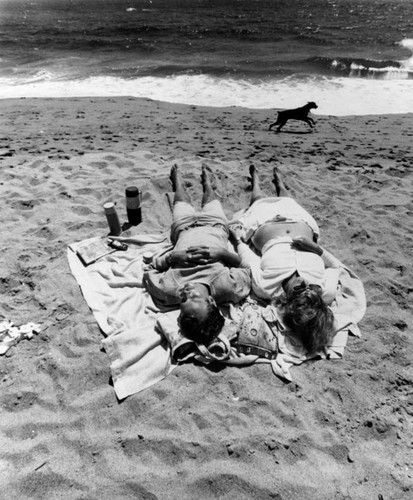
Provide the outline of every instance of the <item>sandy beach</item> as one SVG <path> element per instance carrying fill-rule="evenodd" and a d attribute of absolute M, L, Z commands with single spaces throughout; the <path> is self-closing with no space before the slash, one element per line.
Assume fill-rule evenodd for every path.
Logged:
<path fill-rule="evenodd" d="M 303 123 L 288 123 L 282 133 L 267 132 L 276 115 L 273 110 L 187 106 L 126 97 L 120 98 L 20 99 L 0 101 L 0 208 L 2 221 L 0 263 L 0 321 L 6 318 L 18 325 L 33 322 L 41 325 L 40 333 L 15 345 L 0 359 L 1 405 L 0 464 L 0 497 L 6 500 L 59 499 L 155 499 L 402 500 L 413 497 L 412 293 L 413 289 L 413 172 L 413 118 L 411 114 L 344 117 L 313 115 L 317 122 L 313 132 Z M 271 174 L 277 164 L 298 201 L 314 215 L 321 228 L 321 244 L 353 269 L 364 282 L 369 308 L 360 326 L 362 338 L 350 337 L 342 361 L 316 360 L 293 368 L 294 381 L 288 385 L 264 366 L 211 368 L 189 364 L 179 366 L 165 380 L 120 402 L 111 386 L 109 360 L 101 345 L 103 336 L 68 266 L 66 252 L 68 244 L 108 233 L 102 206 L 106 201 L 116 201 L 122 221 L 126 220 L 124 189 L 133 183 L 143 190 L 143 223 L 136 228 L 137 233 L 161 233 L 169 229 L 172 214 L 165 193 L 172 191 L 169 175 L 173 162 L 180 166 L 194 200 L 200 200 L 201 164 L 209 165 L 216 176 L 216 189 L 229 216 L 249 203 L 248 166 L 257 165 L 267 194 L 272 194 Z"/>

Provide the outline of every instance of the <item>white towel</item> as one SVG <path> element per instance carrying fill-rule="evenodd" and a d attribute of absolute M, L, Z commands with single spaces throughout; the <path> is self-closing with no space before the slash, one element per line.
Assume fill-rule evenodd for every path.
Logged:
<path fill-rule="evenodd" d="M 82 291 L 83 295 L 103 333 L 107 336 L 102 342 L 109 357 L 114 387 L 117 397 L 123 399 L 150 386 L 166 377 L 176 365 L 171 364 L 169 347 L 155 327 L 159 311 L 142 285 L 143 269 L 142 254 L 148 251 L 158 251 L 167 245 L 164 237 L 144 235 L 142 239 L 134 237 L 134 244 L 130 244 L 126 252 L 119 251 L 104 257 L 86 268 L 73 250 L 77 245 L 70 245 L 67 254 L 70 268 Z M 140 240 L 145 244 L 140 245 Z"/>

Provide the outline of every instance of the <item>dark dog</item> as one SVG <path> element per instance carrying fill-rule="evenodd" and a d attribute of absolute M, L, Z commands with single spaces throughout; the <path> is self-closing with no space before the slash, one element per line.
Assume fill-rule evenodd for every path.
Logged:
<path fill-rule="evenodd" d="M 273 127 L 278 125 L 277 132 L 280 132 L 281 128 L 285 125 L 287 121 L 291 119 L 305 121 L 311 128 L 315 125 L 315 121 L 310 117 L 308 115 L 311 109 L 315 109 L 318 107 L 315 102 L 308 102 L 306 105 L 299 108 L 289 110 L 279 111 L 278 114 L 277 121 L 269 126 L 269 132 Z"/>

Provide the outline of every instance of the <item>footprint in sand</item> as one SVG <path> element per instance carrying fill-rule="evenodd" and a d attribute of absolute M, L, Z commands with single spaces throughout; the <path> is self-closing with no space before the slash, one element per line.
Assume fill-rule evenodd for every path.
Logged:
<path fill-rule="evenodd" d="M 94 213 L 90 208 L 85 206 L 80 205 L 78 206 L 74 206 L 70 209 L 77 215 L 86 216 Z"/>

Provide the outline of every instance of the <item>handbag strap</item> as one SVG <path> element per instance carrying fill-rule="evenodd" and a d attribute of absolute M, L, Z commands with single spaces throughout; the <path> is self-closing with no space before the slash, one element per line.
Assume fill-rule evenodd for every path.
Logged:
<path fill-rule="evenodd" d="M 197 348 L 204 357 L 208 359 L 218 361 L 222 361 L 228 359 L 230 355 L 231 351 L 231 346 L 229 340 L 224 335 L 219 335 L 208 347 L 202 344 L 197 344 Z M 219 354 L 215 351 L 219 349 L 222 354 Z"/>

